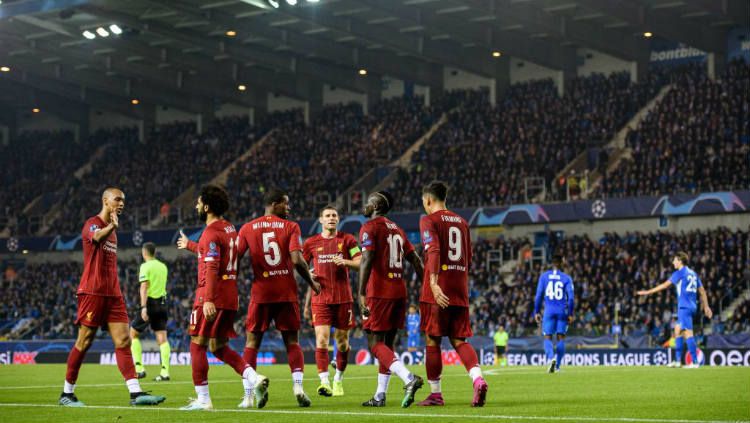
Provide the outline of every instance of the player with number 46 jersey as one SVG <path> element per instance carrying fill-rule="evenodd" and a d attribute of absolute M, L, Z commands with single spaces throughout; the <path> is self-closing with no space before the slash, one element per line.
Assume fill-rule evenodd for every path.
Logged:
<path fill-rule="evenodd" d="M 574 294 L 572 278 L 561 270 L 563 260 L 561 256 L 554 256 L 552 260 L 552 269 L 545 272 L 539 277 L 535 300 L 534 313 L 537 323 L 541 323 L 544 337 L 544 348 L 549 365 L 548 372 L 553 373 L 559 370 L 565 351 L 564 339 L 567 333 L 568 325 L 573 320 L 574 300 Z M 544 302 L 544 314 L 543 319 L 539 312 L 543 298 Z M 556 336 L 556 345 L 553 351 L 552 336 Z"/>

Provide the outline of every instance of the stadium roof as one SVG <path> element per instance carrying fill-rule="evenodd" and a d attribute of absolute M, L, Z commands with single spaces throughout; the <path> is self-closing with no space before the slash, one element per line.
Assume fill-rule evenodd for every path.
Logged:
<path fill-rule="evenodd" d="M 140 112 L 129 103 L 133 99 L 200 112 L 220 101 L 253 107 L 263 105 L 269 91 L 306 101 L 318 97 L 323 82 L 360 93 L 379 91 L 383 74 L 434 88 L 442 85 L 442 65 L 453 66 L 487 77 L 496 77 L 500 60 L 491 56 L 494 51 L 554 69 L 575 72 L 577 47 L 586 47 L 626 60 L 646 63 L 649 52 L 645 31 L 719 55 L 726 53 L 726 32 L 733 26 L 748 24 L 748 0 L 318 0 L 193 0 L 171 1 L 149 0 L 4 0 L 0 8 L 0 65 L 12 67 L 0 80 L 0 102 L 14 105 L 26 98 L 64 101 L 71 114 L 76 114 L 75 104 L 88 104 L 136 117 Z M 117 25 L 123 34 L 113 34 L 110 25 Z M 104 37 L 96 32 L 99 28 L 110 34 Z M 248 88 L 239 92 L 239 83 Z"/>

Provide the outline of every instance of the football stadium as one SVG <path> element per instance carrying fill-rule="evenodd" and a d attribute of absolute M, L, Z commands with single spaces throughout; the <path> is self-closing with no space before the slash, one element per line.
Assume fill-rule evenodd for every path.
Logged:
<path fill-rule="evenodd" d="M 428 422 L 750 423 L 750 0 L 0 0 L 0 422 Z"/>

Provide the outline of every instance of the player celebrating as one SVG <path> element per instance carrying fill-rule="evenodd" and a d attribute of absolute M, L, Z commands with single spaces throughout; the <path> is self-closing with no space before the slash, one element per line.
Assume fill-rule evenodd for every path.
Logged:
<path fill-rule="evenodd" d="M 75 386 L 80 368 L 85 356 L 95 337 L 98 327 L 105 327 L 109 332 L 115 347 L 116 362 L 129 390 L 131 405 L 155 405 L 164 401 L 165 397 L 146 394 L 141 389 L 137 376 L 130 347 L 131 341 L 128 331 L 129 321 L 119 282 L 117 267 L 117 239 L 116 230 L 119 224 L 119 216 L 124 208 L 125 196 L 119 188 L 107 188 L 102 195 L 102 207 L 99 214 L 88 219 L 82 229 L 83 258 L 84 264 L 83 272 L 77 292 L 78 302 L 78 314 L 75 324 L 80 326 L 76 341 L 68 356 L 67 369 L 63 390 L 58 401 L 60 405 L 72 407 L 84 407 L 83 403 L 79 401 L 74 393 Z"/>
<path fill-rule="evenodd" d="M 423 379 L 409 371 L 394 352 L 396 332 L 404 327 L 406 312 L 406 285 L 403 278 L 403 262 L 404 256 L 411 263 L 420 278 L 423 276 L 422 263 L 402 229 L 386 217 L 395 202 L 389 193 L 382 191 L 373 194 L 369 197 L 363 214 L 370 219 L 360 228 L 360 242 L 363 249 L 363 255 L 360 267 L 359 281 L 360 306 L 364 322 L 363 327 L 367 333 L 369 348 L 379 362 L 378 386 L 374 397 L 362 404 L 363 406 L 380 407 L 385 406 L 386 394 L 391 371 L 404 381 L 404 397 L 401 404 L 405 409 L 413 403 L 416 391 L 423 386 Z"/>
<path fill-rule="evenodd" d="M 321 293 L 313 298 L 309 289 L 305 301 L 305 318 L 312 318 L 316 339 L 316 361 L 321 384 L 318 388 L 318 394 L 322 396 L 343 396 L 343 374 L 347 366 L 349 350 L 349 330 L 355 326 L 353 315 L 353 301 L 349 276 L 349 269 L 358 270 L 361 259 L 361 253 L 355 238 L 349 234 L 337 231 L 339 216 L 337 209 L 329 204 L 320 211 L 319 221 L 323 229 L 321 233 L 306 240 L 303 246 L 303 255 L 307 263 L 311 261 L 315 280 L 321 284 Z M 332 389 L 330 385 L 328 368 L 329 362 L 328 349 L 331 327 L 335 328 L 334 337 L 337 343 L 336 370 Z"/>
<path fill-rule="evenodd" d="M 243 357 L 255 369 L 259 349 L 264 335 L 272 321 L 281 333 L 286 348 L 293 381 L 293 392 L 300 407 L 309 407 L 312 403 L 303 388 L 304 355 L 298 341 L 298 333 L 301 323 L 296 281 L 293 272 L 295 268 L 316 294 L 320 292 L 320 284 L 313 280 L 302 254 L 301 231 L 297 223 L 286 220 L 290 212 L 289 199 L 286 193 L 278 189 L 270 189 L 265 196 L 265 215 L 243 225 L 239 233 L 239 242 L 238 257 L 242 257 L 249 248 L 254 277 L 246 323 L 246 346 Z M 246 386 L 246 395 L 239 407 L 244 406 L 248 400 L 248 390 Z"/>
<path fill-rule="evenodd" d="M 697 311 L 697 294 L 698 292 L 704 313 L 710 320 L 713 315 L 708 303 L 706 292 L 698 275 L 691 269 L 687 265 L 689 258 L 686 252 L 678 252 L 673 256 L 672 263 L 675 270 L 667 281 L 651 289 L 637 291 L 637 295 L 646 296 L 667 289 L 671 284 L 676 287 L 678 299 L 678 318 L 675 328 L 676 337 L 675 346 L 676 360 L 670 363 L 668 367 L 680 367 L 685 342 L 693 360 L 692 364 L 684 366 L 687 368 L 698 368 L 697 355 L 697 346 L 693 336 L 693 317 Z"/>
<path fill-rule="evenodd" d="M 560 270 L 563 260 L 561 256 L 554 256 L 552 260 L 552 269 L 545 272 L 539 277 L 534 308 L 535 321 L 542 324 L 545 354 L 549 364 L 548 373 L 559 371 L 565 352 L 564 339 L 566 335 L 569 323 L 573 322 L 574 298 L 574 292 L 572 278 Z M 544 297 L 544 317 L 538 313 Z M 556 344 L 553 351 L 552 336 L 556 335 Z"/>
<path fill-rule="evenodd" d="M 170 381 L 169 373 L 170 357 L 171 352 L 167 337 L 166 327 L 168 319 L 166 300 L 166 285 L 168 274 L 167 266 L 155 257 L 156 247 L 154 243 L 148 242 L 142 245 L 142 256 L 144 260 L 140 267 L 139 276 L 140 309 L 131 325 L 130 334 L 132 341 L 131 349 L 134 359 L 138 378 L 144 378 L 146 373 L 142 363 L 142 348 L 139 336 L 150 326 L 154 333 L 160 350 L 161 362 L 161 373 L 153 380 L 158 381 Z"/>
<path fill-rule="evenodd" d="M 468 223 L 463 218 L 446 209 L 447 185 L 440 181 L 434 181 L 423 188 L 422 195 L 423 206 L 427 214 L 420 221 L 420 230 L 424 247 L 425 267 L 420 303 L 422 319 L 421 328 L 426 333 L 426 370 L 431 393 L 419 406 L 443 406 L 444 402 L 441 391 L 440 379 L 442 371 L 442 360 L 440 347 L 443 336 L 447 336 L 472 379 L 474 391 L 472 406 L 481 407 L 485 404 L 488 386 L 482 375 L 476 350 L 465 340 L 473 335 L 469 316 L 468 289 L 468 273 L 472 256 L 471 243 Z"/>
<path fill-rule="evenodd" d="M 209 346 L 213 355 L 232 367 L 243 378 L 244 384 L 255 392 L 254 404 L 259 408 L 263 408 L 267 400 L 268 379 L 260 375 L 235 352 L 228 345 L 228 339 L 236 337 L 233 325 L 238 308 L 238 293 L 236 284 L 238 239 L 236 230 L 232 224 L 221 217 L 229 207 L 228 194 L 220 187 L 212 185 L 203 187 L 198 198 L 196 208 L 200 218 L 206 225 L 198 243 L 189 240 L 182 231 L 178 243 L 178 248 L 187 249 L 198 254 L 198 286 L 195 292 L 194 306 L 190 316 L 189 331 L 191 338 L 190 349 L 193 381 L 198 398 L 190 402 L 183 410 L 209 410 L 213 408 L 209 393 L 207 350 Z"/>

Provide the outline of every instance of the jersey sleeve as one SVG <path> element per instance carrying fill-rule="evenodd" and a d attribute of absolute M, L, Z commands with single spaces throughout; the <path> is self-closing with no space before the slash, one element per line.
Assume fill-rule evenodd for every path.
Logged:
<path fill-rule="evenodd" d="M 542 300 L 543 296 L 543 287 L 545 280 L 545 274 L 541 274 L 539 278 L 538 283 L 534 304 L 534 315 L 538 314 L 541 307 Z"/>
<path fill-rule="evenodd" d="M 94 234 L 102 229 L 100 226 L 91 220 L 88 220 L 84 225 L 82 229 L 82 234 L 81 232 L 83 242 L 91 243 L 95 243 L 93 238 Z"/>
<path fill-rule="evenodd" d="M 219 278 L 221 255 L 221 241 L 219 235 L 211 230 L 211 232 L 205 231 L 200 240 L 200 249 L 205 252 L 202 258 L 206 266 L 205 276 L 206 280 L 206 301 L 215 302 L 216 294 L 216 288 Z"/>
<path fill-rule="evenodd" d="M 361 251 L 357 242 L 355 238 L 352 235 L 348 234 L 345 238 L 345 246 L 346 250 L 349 254 L 349 258 L 353 259 L 361 255 Z"/>
<path fill-rule="evenodd" d="M 147 266 L 144 262 L 140 267 L 139 272 L 139 282 L 141 283 L 150 281 L 147 270 Z"/>
<path fill-rule="evenodd" d="M 669 279 L 670 282 L 674 285 L 675 285 L 679 282 L 680 276 L 678 271 L 676 271 L 672 273 Z"/>
<path fill-rule="evenodd" d="M 313 258 L 312 250 L 311 241 L 312 238 L 309 238 L 304 242 L 302 252 L 304 260 L 309 263 Z"/>
<path fill-rule="evenodd" d="M 299 225 L 296 223 L 292 223 L 290 234 L 289 247 L 289 252 L 302 251 L 301 231 Z"/>
<path fill-rule="evenodd" d="M 438 274 L 440 267 L 440 245 L 435 226 L 433 221 L 426 216 L 420 219 L 420 230 L 422 242 L 424 247 L 425 265 L 425 271 L 431 274 Z"/>
<path fill-rule="evenodd" d="M 238 232 L 237 256 L 238 260 L 241 259 L 249 248 L 247 240 L 247 230 L 248 224 L 242 226 Z"/>
<path fill-rule="evenodd" d="M 375 228 L 367 222 L 361 227 L 360 232 L 360 245 L 364 251 L 375 251 L 375 245 L 374 241 L 375 235 Z"/>

